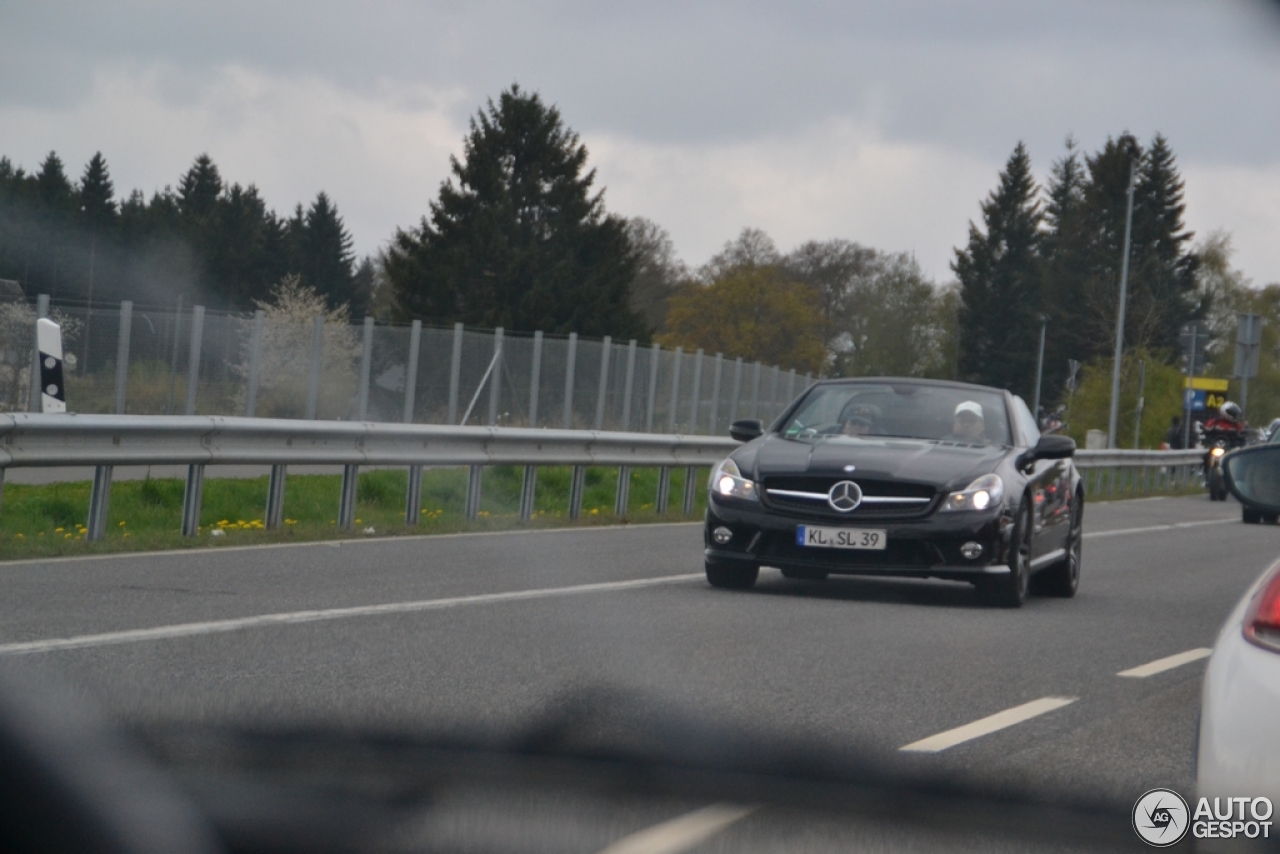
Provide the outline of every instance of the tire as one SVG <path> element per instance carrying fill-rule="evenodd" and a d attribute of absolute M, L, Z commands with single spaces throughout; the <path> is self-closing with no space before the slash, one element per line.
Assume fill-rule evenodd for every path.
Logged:
<path fill-rule="evenodd" d="M 716 564 L 706 561 L 705 566 L 706 576 L 710 585 L 717 588 L 741 590 L 749 589 L 756 583 L 759 572 L 759 565 L 745 564 Z"/>
<path fill-rule="evenodd" d="M 975 585 L 979 599 L 985 604 L 1008 608 L 1019 608 L 1025 601 L 1029 591 L 1030 571 L 1029 567 L 1032 537 L 1031 512 L 1029 501 L 1025 500 L 1011 539 L 1008 565 L 1011 571 L 1006 575 L 980 579 Z"/>
<path fill-rule="evenodd" d="M 1083 506 L 1083 496 L 1077 493 L 1073 510 L 1065 548 L 1066 554 L 1063 559 L 1042 570 L 1032 578 L 1032 585 L 1036 592 L 1042 595 L 1063 598 L 1073 598 L 1078 589 L 1081 565 L 1083 532 L 1082 528 Z"/>
<path fill-rule="evenodd" d="M 784 577 L 792 580 L 823 581 L 827 580 L 829 573 L 823 571 L 797 568 L 782 568 L 781 572 Z"/>
<path fill-rule="evenodd" d="M 1246 507 L 1242 507 L 1242 521 L 1246 524 L 1257 524 L 1261 523 L 1263 519 L 1263 515 L 1260 511 Z"/>
<path fill-rule="evenodd" d="M 1269 524 L 1275 524 L 1280 521 L 1280 515 L 1274 514 L 1262 514 L 1262 521 Z"/>

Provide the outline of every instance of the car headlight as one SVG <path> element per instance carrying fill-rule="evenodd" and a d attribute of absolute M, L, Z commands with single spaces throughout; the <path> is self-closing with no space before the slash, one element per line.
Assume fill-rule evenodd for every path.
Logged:
<path fill-rule="evenodd" d="M 978 478 L 968 485 L 963 491 L 951 493 L 941 508 L 944 511 L 981 511 L 1001 505 L 1004 493 L 1004 485 L 1002 480 L 997 474 L 987 474 Z"/>
<path fill-rule="evenodd" d="M 1210 454 L 1214 458 L 1223 456 L 1225 452 L 1224 448 L 1220 447 L 1215 447 L 1211 449 Z"/>
<path fill-rule="evenodd" d="M 727 458 L 718 465 L 713 471 L 710 483 L 710 489 L 713 495 L 750 500 L 758 500 L 758 494 L 754 482 L 743 477 L 737 464 L 731 459 Z"/>

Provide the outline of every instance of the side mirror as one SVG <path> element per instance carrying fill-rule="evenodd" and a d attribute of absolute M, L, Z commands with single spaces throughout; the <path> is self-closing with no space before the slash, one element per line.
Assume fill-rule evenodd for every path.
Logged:
<path fill-rule="evenodd" d="M 1229 490 L 1247 507 L 1269 514 L 1280 513 L 1280 445 L 1271 444 L 1251 447 L 1234 451 L 1225 456 L 1222 463 L 1226 483 Z"/>
<path fill-rule="evenodd" d="M 1042 435 L 1035 446 L 1022 454 L 1018 460 L 1018 468 L 1024 468 L 1039 460 L 1048 460 L 1065 459 L 1073 457 L 1076 450 L 1076 444 L 1070 437 L 1053 434 Z"/>
<path fill-rule="evenodd" d="M 729 432 L 732 439 L 742 442 L 748 442 L 762 436 L 764 432 L 763 422 L 756 419 L 743 419 L 732 422 Z"/>

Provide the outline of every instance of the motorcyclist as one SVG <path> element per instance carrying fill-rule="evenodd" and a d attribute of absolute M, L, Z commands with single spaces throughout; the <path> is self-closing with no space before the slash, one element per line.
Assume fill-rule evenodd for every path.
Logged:
<path fill-rule="evenodd" d="M 1242 411 L 1239 405 L 1231 401 L 1227 401 L 1220 406 L 1217 415 L 1204 422 L 1205 445 L 1212 447 L 1217 440 L 1221 439 L 1225 440 L 1227 449 L 1243 446 L 1245 442 L 1247 425 L 1243 418 Z"/>
<path fill-rule="evenodd" d="M 1243 418 L 1241 409 L 1238 404 L 1228 401 L 1220 405 L 1217 416 L 1208 419 L 1203 426 L 1204 444 L 1207 449 L 1204 460 L 1205 479 L 1209 492 L 1210 500 L 1225 500 L 1228 495 L 1221 469 L 1221 460 L 1225 453 L 1246 444 L 1247 425 Z"/>

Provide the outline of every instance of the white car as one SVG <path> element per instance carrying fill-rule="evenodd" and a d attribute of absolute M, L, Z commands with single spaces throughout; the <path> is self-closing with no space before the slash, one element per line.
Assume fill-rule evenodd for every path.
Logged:
<path fill-rule="evenodd" d="M 1280 805 L 1280 561 L 1269 567 L 1234 608 L 1215 644 L 1204 679 L 1199 737 L 1197 771 L 1199 796 L 1210 798 L 1269 798 L 1272 804 Z"/>

